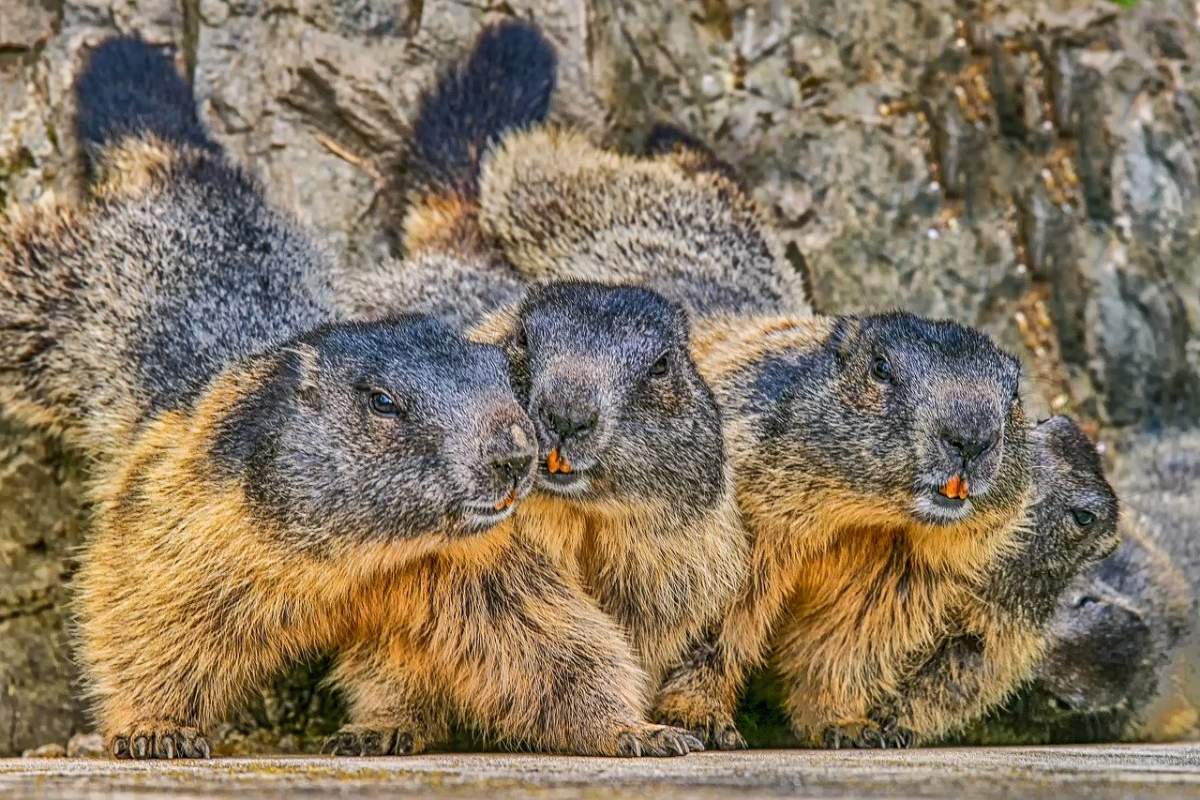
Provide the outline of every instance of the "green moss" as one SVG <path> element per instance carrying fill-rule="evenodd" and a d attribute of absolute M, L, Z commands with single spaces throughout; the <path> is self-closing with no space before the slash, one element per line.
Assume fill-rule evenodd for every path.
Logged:
<path fill-rule="evenodd" d="M 777 676 L 767 671 L 761 671 L 751 676 L 738 707 L 737 722 L 739 729 L 751 747 L 765 748 L 794 747 L 797 743 L 783 709 L 784 694 Z"/>
<path fill-rule="evenodd" d="M 246 705 L 220 732 L 218 737 L 221 753 L 242 755 L 276 753 L 317 753 L 325 737 L 338 729 L 346 717 L 344 704 L 338 693 L 325 684 L 331 665 L 331 658 L 320 657 L 298 665 L 281 675 L 263 692 Z"/>

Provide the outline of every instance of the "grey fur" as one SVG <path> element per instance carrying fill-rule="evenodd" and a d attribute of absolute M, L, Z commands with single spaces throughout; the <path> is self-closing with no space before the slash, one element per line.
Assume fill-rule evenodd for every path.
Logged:
<path fill-rule="evenodd" d="M 270 493 L 276 502 L 259 504 L 260 510 L 289 508 L 291 529 L 310 546 L 314 538 L 411 536 L 474 522 L 474 507 L 487 507 L 505 494 L 487 477 L 475 436 L 509 438 L 511 425 L 529 426 L 514 404 L 500 354 L 492 347 L 467 343 L 450 329 L 415 317 L 371 326 L 336 327 L 328 260 L 293 222 L 265 204 L 256 182 L 217 153 L 146 143 L 144 156 L 166 164 L 150 186 L 136 191 L 102 193 L 87 211 L 86 223 L 16 230 L 5 260 L 0 297 L 7 332 L 0 340 L 7 404 L 16 411 L 28 408 L 35 423 L 50 413 L 55 423 L 105 461 L 118 458 L 150 421 L 168 412 L 189 413 L 217 376 L 256 365 L 276 376 L 256 389 L 226 424 L 226 433 L 261 425 L 264 414 L 274 427 L 262 434 L 277 447 L 269 459 L 217 458 L 226 470 L 240 470 L 254 494 Z M 411 411 L 407 426 L 382 426 L 367 408 L 365 382 L 395 391 Z M 339 477 L 335 485 L 315 480 L 321 474 Z M 434 464 L 442 479 L 428 480 Z"/>
<path fill-rule="evenodd" d="M 1052 741 L 1178 738 L 1195 732 L 1200 700 L 1200 643 L 1196 628 L 1200 613 L 1200 505 L 1200 434 L 1191 431 L 1141 435 L 1123 452 L 1114 478 L 1123 500 L 1120 549 L 1079 576 L 1060 599 L 1052 622 L 1046 656 L 1038 668 L 1033 683 L 976 735 L 984 742 L 1011 729 L 1023 731 L 1026 739 Z"/>

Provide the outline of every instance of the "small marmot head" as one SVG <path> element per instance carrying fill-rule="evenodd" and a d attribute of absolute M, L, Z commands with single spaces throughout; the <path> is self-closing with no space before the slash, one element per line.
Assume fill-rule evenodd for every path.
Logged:
<path fill-rule="evenodd" d="M 1135 507 L 1112 536 L 1119 544 L 1113 553 L 1086 568 L 1060 597 L 1048 633 L 1046 655 L 1035 671 L 1033 688 L 1046 699 L 1038 709 L 1042 716 L 1066 719 L 1115 719 L 1130 727 L 1117 733 L 1127 734 L 1148 717 L 1154 700 L 1169 695 L 1173 678 L 1169 675 L 1182 641 L 1189 641 L 1195 627 L 1191 582 L 1159 544 L 1153 521 Z M 1060 506 L 1081 507 L 1098 517 L 1092 527 L 1117 518 L 1117 500 L 1099 474 L 1099 459 L 1091 460 L 1086 452 L 1063 458 L 1074 469 L 1075 496 Z"/>
<path fill-rule="evenodd" d="M 1099 560 L 1112 554 L 1120 543 L 1117 496 L 1105 476 L 1099 453 L 1083 431 L 1067 416 L 1055 416 L 1038 424 L 1032 431 L 1035 494 L 1031 512 L 1031 523 L 1039 539 L 1045 543 L 1045 558 L 1054 560 L 1064 568 L 1074 572 L 1084 563 Z"/>
<path fill-rule="evenodd" d="M 327 326 L 290 343 L 277 355 L 271 377 L 230 416 L 213 450 L 218 462 L 238 469 L 255 503 L 291 530 L 311 532 L 316 541 L 353 537 L 355 541 L 386 541 L 430 534 L 464 535 L 485 531 L 504 519 L 531 489 L 537 436 L 512 391 L 505 360 L 498 348 L 469 342 L 442 322 L 414 315 L 384 322 Z"/>
<path fill-rule="evenodd" d="M 714 398 L 690 359 L 688 318 L 680 306 L 647 289 L 566 281 L 532 288 L 521 305 L 503 345 L 511 363 L 514 385 L 536 427 L 539 446 L 538 486 L 544 491 L 581 500 L 634 499 L 664 500 L 675 509 L 710 507 L 723 492 L 725 460 L 719 413 Z"/>
<path fill-rule="evenodd" d="M 1064 596 L 1050 629 L 1049 646 L 1035 673 L 1036 685 L 1046 696 L 1045 707 L 1039 710 L 1043 716 L 1130 711 L 1153 696 L 1157 683 L 1156 668 L 1160 662 L 1154 651 L 1154 635 L 1146 616 L 1134 598 L 1125 596 L 1102 584 L 1077 587 Z"/>
<path fill-rule="evenodd" d="M 748 403 L 761 417 L 764 463 L 757 471 L 789 476 L 783 491 L 810 493 L 830 488 L 856 509 L 858 520 L 878 522 L 909 520 L 922 526 L 939 528 L 1021 511 L 1029 485 L 1030 473 L 1026 425 L 1018 389 L 1020 364 L 982 333 L 949 321 L 931 321 L 904 313 L 838 318 L 818 349 L 783 353 L 760 362 Z M 796 474 L 806 477 L 810 485 L 802 486 L 793 479 Z"/>
<path fill-rule="evenodd" d="M 1041 740 L 1051 742 L 1115 741 L 1134 732 L 1139 718 L 1158 693 L 1166 677 L 1166 652 L 1159 624 L 1143 599 L 1116 590 L 1091 572 L 1082 576 L 1061 599 L 1048 633 L 1047 648 L 1030 681 L 999 715 L 999 721 L 1023 731 L 1038 731 Z M 1126 543 L 1107 562 L 1123 559 L 1130 545 Z"/>

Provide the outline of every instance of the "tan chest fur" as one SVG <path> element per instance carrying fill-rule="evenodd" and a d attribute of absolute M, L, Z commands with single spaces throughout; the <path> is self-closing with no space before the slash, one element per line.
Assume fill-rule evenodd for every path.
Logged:
<path fill-rule="evenodd" d="M 928 654 L 954 610 L 962 607 L 969 589 L 968 581 L 935 569 L 917 559 L 904 532 L 865 528 L 843 531 L 821 554 L 811 557 L 793 573 L 792 589 L 776 644 L 775 660 L 794 680 L 790 692 L 800 699 L 795 706 L 799 725 L 826 725 L 832 720 L 852 722 L 864 719 L 872 701 L 894 695 L 913 660 Z"/>
<path fill-rule="evenodd" d="M 716 621 L 733 596 L 745 570 L 745 536 L 732 503 L 723 503 L 686 525 L 674 524 L 669 509 L 659 509 L 635 500 L 624 502 L 575 503 L 537 494 L 526 501 L 518 512 L 518 528 L 559 558 L 566 572 L 572 573 L 603 611 L 613 617 L 627 634 L 645 670 L 656 680 L 675 663 L 691 639 Z"/>

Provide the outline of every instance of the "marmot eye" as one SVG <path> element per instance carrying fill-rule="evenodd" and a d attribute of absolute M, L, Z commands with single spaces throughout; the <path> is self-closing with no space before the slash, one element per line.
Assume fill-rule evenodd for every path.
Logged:
<path fill-rule="evenodd" d="M 888 382 L 892 381 L 894 376 L 891 364 L 885 356 L 876 356 L 872 366 L 872 373 L 875 378 L 881 381 Z"/>
<path fill-rule="evenodd" d="M 372 391 L 369 398 L 370 407 L 373 412 L 381 416 L 395 417 L 399 415 L 399 408 L 393 397 L 386 392 L 380 391 Z"/>
<path fill-rule="evenodd" d="M 1085 527 L 1089 526 L 1095 522 L 1096 518 L 1094 514 L 1084 509 L 1071 509 L 1071 513 L 1076 523 L 1082 527 Z"/>
<path fill-rule="evenodd" d="M 659 377 L 665 376 L 669 371 L 670 365 L 670 353 L 668 352 L 661 355 L 650 368 L 650 376 Z"/>

